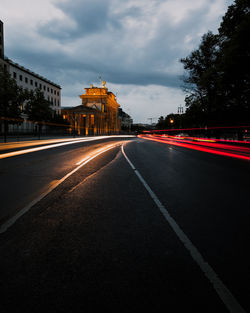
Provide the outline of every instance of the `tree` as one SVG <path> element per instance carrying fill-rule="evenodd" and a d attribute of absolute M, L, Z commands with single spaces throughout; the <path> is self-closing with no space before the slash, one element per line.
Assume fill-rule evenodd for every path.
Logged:
<path fill-rule="evenodd" d="M 165 120 L 163 116 L 160 116 L 159 120 L 158 118 L 158 123 L 156 124 L 156 128 L 159 129 L 164 129 L 165 127 Z"/>
<path fill-rule="evenodd" d="M 156 126 L 157 129 L 171 129 L 175 128 L 176 129 L 180 129 L 182 126 L 182 122 L 180 114 L 176 114 L 173 113 L 169 114 L 164 118 L 162 115 L 158 120 L 158 122 Z"/>
<path fill-rule="evenodd" d="M 203 126 L 209 125 L 213 126 L 218 124 L 223 125 L 237 125 L 249 123 L 250 119 L 250 75 L 249 71 L 250 45 L 249 37 L 250 29 L 250 11 L 249 0 L 235 0 L 235 3 L 229 7 L 224 17 L 220 26 L 218 36 L 209 32 L 203 36 L 199 48 L 191 53 L 188 57 L 181 59 L 187 74 L 184 78 L 184 89 L 187 93 L 185 101 L 187 110 L 185 115 L 189 116 L 189 121 L 193 120 L 193 123 Z"/>
<path fill-rule="evenodd" d="M 8 131 L 8 124 L 18 123 L 17 119 L 21 120 L 21 106 L 23 102 L 27 98 L 27 94 L 22 88 L 17 86 L 15 79 L 11 77 L 9 72 L 4 68 L 0 68 L 0 115 L 3 120 L 4 128 L 4 141 L 6 142 L 7 135 Z"/>
<path fill-rule="evenodd" d="M 64 119 L 62 115 L 56 114 L 51 118 L 50 123 L 50 128 L 53 130 L 59 131 L 63 131 L 64 132 L 70 128 L 70 122 L 66 119 Z"/>
<path fill-rule="evenodd" d="M 184 90 L 190 94 L 185 98 L 186 107 L 190 108 L 194 106 L 200 110 L 198 123 L 212 123 L 212 121 L 218 119 L 217 113 L 219 108 L 219 103 L 222 104 L 218 100 L 219 97 L 218 90 L 219 75 L 217 69 L 217 57 L 219 49 L 219 39 L 217 35 L 212 34 L 212 32 L 208 32 L 207 34 L 203 35 L 201 43 L 198 49 L 192 52 L 188 57 L 181 59 L 181 61 L 184 65 L 184 69 L 188 72 L 184 78 Z"/>
<path fill-rule="evenodd" d="M 43 123 L 43 122 L 47 122 L 51 120 L 52 116 L 52 110 L 50 107 L 50 102 L 44 98 L 44 96 L 43 92 L 38 89 L 34 90 L 36 91 L 30 93 L 30 98 L 28 101 L 26 105 L 25 112 L 28 116 L 29 119 L 33 121 L 38 123 L 38 128 L 39 138 L 40 136 L 41 130 Z"/>
<path fill-rule="evenodd" d="M 250 119 L 250 74 L 249 70 L 250 46 L 249 36 L 250 30 L 250 7 L 249 0 L 236 0 L 234 4 L 229 7 L 223 19 L 219 29 L 219 34 L 221 43 L 220 46 L 219 71 L 221 72 L 221 88 L 226 98 L 225 116 L 232 123 L 249 123 Z"/>

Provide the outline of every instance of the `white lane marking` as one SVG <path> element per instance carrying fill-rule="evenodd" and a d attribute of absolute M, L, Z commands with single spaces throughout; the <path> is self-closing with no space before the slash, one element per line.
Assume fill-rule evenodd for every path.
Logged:
<path fill-rule="evenodd" d="M 194 260 L 198 265 L 208 279 L 227 308 L 231 313 L 247 313 L 241 306 L 230 291 L 224 284 L 213 269 L 204 259 L 198 250 L 176 222 L 171 216 L 167 210 L 155 194 L 127 156 L 122 145 L 121 149 L 124 156 L 127 161 L 145 188 L 148 192 L 155 203 L 177 236 L 184 245 L 191 255 Z"/>
<path fill-rule="evenodd" d="M 127 135 L 113 135 L 111 136 L 103 136 L 86 138 L 78 139 L 72 139 L 72 141 L 55 144 L 48 145 L 40 147 L 33 148 L 16 151 L 11 152 L 2 154 L 0 154 L 0 159 L 16 156 L 33 152 L 49 149 L 62 146 L 79 143 L 80 142 L 86 142 L 99 140 L 103 139 L 114 138 L 119 138 L 136 137 L 132 135 L 125 136 Z"/>
<path fill-rule="evenodd" d="M 101 154 L 117 146 L 117 144 L 113 146 L 98 153 L 91 157 L 86 160 L 73 170 L 69 173 L 67 174 L 61 179 L 57 181 L 49 187 L 50 188 L 36 198 L 26 206 L 22 209 L 15 215 L 4 223 L 5 224 L 0 225 L 0 234 L 4 233 L 8 228 L 12 226 L 15 222 L 27 212 L 37 203 L 47 195 L 53 190 L 70 176 L 80 169 L 82 167 L 95 158 Z"/>

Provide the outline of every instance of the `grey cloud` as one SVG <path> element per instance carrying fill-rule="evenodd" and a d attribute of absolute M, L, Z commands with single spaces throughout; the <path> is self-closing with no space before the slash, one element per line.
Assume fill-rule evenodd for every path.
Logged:
<path fill-rule="evenodd" d="M 106 73 L 105 77 L 109 82 L 117 84 L 130 84 L 147 86 L 152 84 L 173 87 L 178 88 L 180 85 L 180 81 L 178 75 L 172 75 L 159 73 L 149 72 L 145 73 L 127 72 L 121 72 L 123 73 L 110 71 L 111 72 Z"/>
<path fill-rule="evenodd" d="M 179 88 L 180 82 L 178 75 L 172 75 L 161 73 L 156 73 L 151 70 L 146 70 L 139 72 L 130 68 L 121 70 L 114 64 L 113 68 L 102 63 L 98 64 L 92 64 L 73 59 L 70 59 L 65 55 L 61 53 L 55 54 L 33 53 L 31 50 L 28 54 L 27 51 L 20 50 L 13 53 L 13 58 L 18 62 L 22 60 L 21 64 L 28 67 L 33 71 L 41 74 L 58 83 L 63 83 L 63 84 L 76 82 L 81 83 L 95 81 L 100 74 L 105 80 L 106 80 L 112 83 L 121 84 L 126 84 L 145 85 L 154 84 Z M 12 53 L 10 57 L 12 59 Z M 15 56 L 17 53 L 18 57 Z"/>
<path fill-rule="evenodd" d="M 117 19 L 109 15 L 109 0 L 102 1 L 98 0 L 77 0 L 71 1 L 69 0 L 65 2 L 55 2 L 55 6 L 59 9 L 75 23 L 76 27 L 72 27 L 67 26 L 63 20 L 55 20 L 40 26 L 39 33 L 45 36 L 61 41 L 72 41 L 78 38 L 98 32 L 102 32 L 110 28 L 120 28 L 121 26 Z"/>
<path fill-rule="evenodd" d="M 106 81 L 116 84 L 153 85 L 158 85 L 179 88 L 182 83 L 179 77 L 181 75 L 178 60 L 190 54 L 190 45 L 184 44 L 184 39 L 187 34 L 193 35 L 192 43 L 196 48 L 200 42 L 196 32 L 203 26 L 203 19 L 209 4 L 194 11 L 179 24 L 173 25 L 167 20 L 161 20 L 153 37 L 148 39 L 145 32 L 145 44 L 142 49 L 133 45 L 133 38 L 129 38 L 125 41 L 127 31 L 122 22 L 123 18 L 129 16 L 133 19 L 142 18 L 143 11 L 137 7 L 133 7 L 112 15 L 110 6 L 111 0 L 76 0 L 63 2 L 55 2 L 56 6 L 75 22 L 76 28 L 71 30 L 63 21 L 53 20 L 38 29 L 38 33 L 43 36 L 43 39 L 52 38 L 72 48 L 71 54 L 62 49 L 52 52 L 40 52 L 39 43 L 31 48 L 25 50 L 25 38 L 21 38 L 23 43 L 20 47 L 16 42 L 13 50 L 9 50 L 10 57 L 31 69 L 62 85 L 84 84 L 96 81 L 100 73 Z M 91 35 L 102 32 L 98 40 L 90 40 Z M 73 48 L 76 41 L 81 43 L 78 50 Z M 74 96 L 67 90 L 67 96 Z M 172 67 L 171 71 L 166 70 Z M 88 49 L 91 45 L 92 49 Z"/>

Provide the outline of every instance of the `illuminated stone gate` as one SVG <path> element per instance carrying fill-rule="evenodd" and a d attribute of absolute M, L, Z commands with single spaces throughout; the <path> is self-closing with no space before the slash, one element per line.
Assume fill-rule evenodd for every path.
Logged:
<path fill-rule="evenodd" d="M 62 109 L 63 118 L 69 120 L 71 127 L 71 131 L 79 135 L 97 135 L 114 134 L 118 134 L 120 130 L 120 119 L 118 118 L 118 114 L 119 104 L 117 103 L 115 95 L 106 88 L 106 83 L 102 82 L 102 87 L 93 87 L 93 85 L 89 88 L 85 88 L 85 94 L 79 95 L 82 100 L 82 105 L 75 107 L 67 109 L 67 108 Z"/>

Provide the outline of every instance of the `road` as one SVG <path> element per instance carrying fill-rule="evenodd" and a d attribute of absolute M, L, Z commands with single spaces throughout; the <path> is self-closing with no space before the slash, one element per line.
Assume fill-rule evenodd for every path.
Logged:
<path fill-rule="evenodd" d="M 250 237 L 249 188 L 250 161 L 212 154 L 160 142 L 155 142 L 137 138 L 115 138 L 92 142 L 82 142 L 7 158 L 0 160 L 2 226 L 33 199 L 38 199 L 31 208 L 0 234 L 0 312 L 8 313 L 25 312 L 142 312 L 147 309 L 152 312 L 190 313 L 209 312 L 248 312 L 250 308 L 249 299 L 250 258 L 248 241 Z M 39 201 L 39 194 L 44 196 Z"/>

